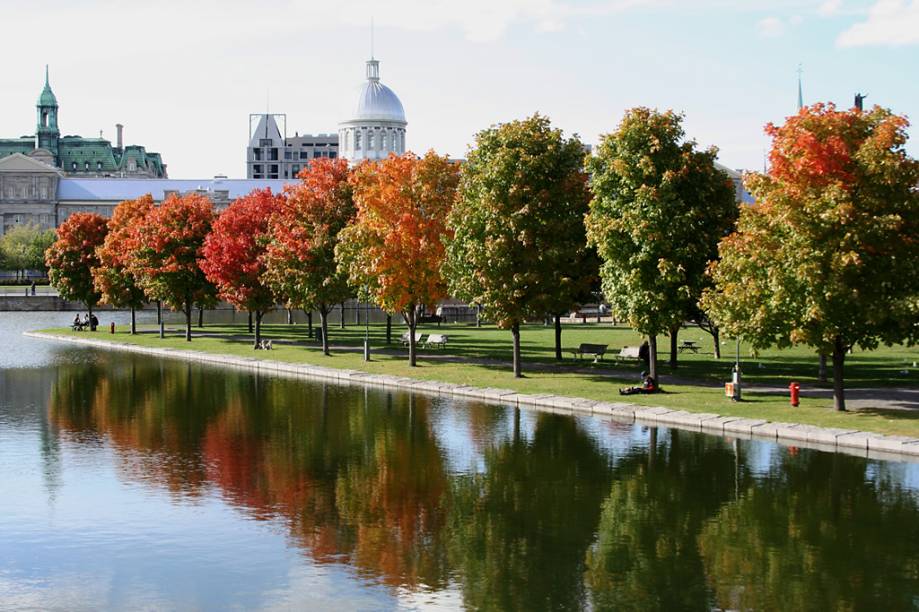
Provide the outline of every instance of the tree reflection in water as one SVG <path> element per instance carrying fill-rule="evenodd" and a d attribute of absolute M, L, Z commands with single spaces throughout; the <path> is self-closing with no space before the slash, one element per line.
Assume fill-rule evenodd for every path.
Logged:
<path fill-rule="evenodd" d="M 317 563 L 345 564 L 369 581 L 415 591 L 457 588 L 469 608 L 512 610 L 569 609 L 910 609 L 919 590 L 919 513 L 915 495 L 892 477 L 867 477 L 885 467 L 856 458 L 812 452 L 791 455 L 775 448 L 767 473 L 752 469 L 745 452 L 753 444 L 670 430 L 629 430 L 624 452 L 611 452 L 591 419 L 530 412 L 522 426 L 519 410 L 478 404 L 445 406 L 427 397 L 281 379 L 127 355 L 107 354 L 92 363 L 62 364 L 48 404 L 52 430 L 66 442 L 114 449 L 123 478 L 168 490 L 180 501 L 217 496 L 252 520 L 282 524 L 293 544 Z M 476 456 L 474 470 L 453 469 L 444 435 Z M 449 432 L 434 427 L 435 414 L 446 409 L 458 417 Z"/>

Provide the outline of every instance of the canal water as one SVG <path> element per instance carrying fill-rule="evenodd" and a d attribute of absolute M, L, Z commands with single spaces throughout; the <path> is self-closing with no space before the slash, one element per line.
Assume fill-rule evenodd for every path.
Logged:
<path fill-rule="evenodd" d="M 916 464 L 880 461 L 616 422 L 592 416 L 566 416 L 458 400 L 300 381 L 22 338 L 21 330 L 66 323 L 73 313 L 0 314 L 0 609 L 83 610 L 108 609 L 306 609 L 329 610 L 451 609 L 516 610 L 638 609 L 647 610 L 906 610 L 919 608 L 919 470 Z"/>

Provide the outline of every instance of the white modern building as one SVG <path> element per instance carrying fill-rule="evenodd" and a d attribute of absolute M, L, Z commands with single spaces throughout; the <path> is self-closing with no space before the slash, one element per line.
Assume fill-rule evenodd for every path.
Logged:
<path fill-rule="evenodd" d="M 366 63 L 367 79 L 362 85 L 359 92 L 356 106 L 351 116 L 339 125 L 339 155 L 354 164 L 364 160 L 378 160 L 386 158 L 390 153 L 403 154 L 406 149 L 405 137 L 407 124 L 402 103 L 394 92 L 380 81 L 379 61 L 372 58 Z"/>

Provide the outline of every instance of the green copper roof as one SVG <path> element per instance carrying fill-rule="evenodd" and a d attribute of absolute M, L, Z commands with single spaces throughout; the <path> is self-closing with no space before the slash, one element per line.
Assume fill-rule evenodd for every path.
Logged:
<path fill-rule="evenodd" d="M 56 107 L 58 104 L 55 96 L 50 87 L 48 71 L 48 67 L 46 64 L 46 77 L 45 84 L 37 103 L 38 106 L 52 106 Z"/>

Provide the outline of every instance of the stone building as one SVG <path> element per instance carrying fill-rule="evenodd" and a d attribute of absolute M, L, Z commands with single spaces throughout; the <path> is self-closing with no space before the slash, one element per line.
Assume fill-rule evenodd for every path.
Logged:
<path fill-rule="evenodd" d="M 287 137 L 278 126 L 278 118 L 284 123 L 286 133 L 286 114 L 266 114 L 250 115 L 250 141 L 247 148 L 246 176 L 250 179 L 277 179 L 296 178 L 302 168 L 315 158 L 337 158 L 339 153 L 339 140 L 337 134 L 306 134 L 301 136 L 298 132 L 292 137 Z M 258 119 L 255 129 L 251 129 L 254 119 Z"/>
<path fill-rule="evenodd" d="M 407 124 L 402 103 L 394 92 L 380 81 L 379 61 L 372 58 L 366 64 L 366 80 L 359 90 L 356 107 L 349 118 L 341 123 L 339 129 L 339 140 L 342 156 L 354 164 L 364 160 L 377 160 L 386 158 L 390 153 L 403 154 L 406 149 L 406 128 Z"/>
<path fill-rule="evenodd" d="M 74 212 L 93 212 L 109 218 L 115 206 L 121 201 L 137 198 L 149 193 L 158 204 L 171 194 L 200 193 L 209 197 L 218 209 L 224 208 L 235 199 L 257 189 L 270 188 L 275 192 L 281 192 L 288 180 L 254 180 L 217 178 L 200 180 L 94 177 L 70 177 L 59 168 L 18 152 L 0 158 L 0 235 L 19 225 L 33 225 L 46 229 L 55 228 Z"/>
<path fill-rule="evenodd" d="M 37 103 L 37 123 L 35 135 L 0 139 L 0 159 L 16 154 L 21 154 L 58 169 L 66 176 L 132 177 L 141 178 L 167 178 L 166 166 L 159 153 L 149 152 L 142 145 L 123 145 L 123 125 L 116 124 L 117 141 L 115 145 L 103 138 L 87 138 L 79 136 L 61 135 L 59 121 L 59 104 L 50 86 L 47 65 L 45 84 Z"/>

